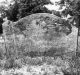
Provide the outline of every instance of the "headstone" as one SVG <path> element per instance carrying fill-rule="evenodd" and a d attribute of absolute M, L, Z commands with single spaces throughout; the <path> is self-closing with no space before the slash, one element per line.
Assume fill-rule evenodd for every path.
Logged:
<path fill-rule="evenodd" d="M 14 42 L 16 45 L 15 44 L 16 49 L 17 49 L 21 50 L 22 49 L 24 54 L 27 54 L 27 52 L 34 52 L 31 54 L 38 52 L 49 52 L 53 55 L 54 53 L 59 54 L 61 52 L 65 52 L 63 53 L 70 52 L 74 52 L 76 51 L 77 35 L 78 29 L 76 27 L 72 26 L 69 25 L 69 23 L 59 17 L 57 17 L 57 16 L 46 13 L 36 13 L 38 14 L 33 14 L 29 16 L 23 18 L 16 22 L 9 25 L 9 27 L 4 25 L 4 31 L 8 31 L 4 33 L 8 36 L 9 40 L 10 38 L 15 39 Z M 11 30 L 8 28 L 11 27 Z M 45 54 L 47 53 L 42 53 Z"/>

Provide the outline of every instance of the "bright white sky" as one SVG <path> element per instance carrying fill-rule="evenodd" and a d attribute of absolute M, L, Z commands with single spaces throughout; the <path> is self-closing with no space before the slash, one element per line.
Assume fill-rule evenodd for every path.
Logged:
<path fill-rule="evenodd" d="M 0 0 L 0 2 L 6 1 L 10 2 L 12 0 Z"/>
<path fill-rule="evenodd" d="M 8 5 L 14 0 L 0 0 L 0 5 L 6 5 L 4 6 L 8 7 Z"/>
<path fill-rule="evenodd" d="M 0 2 L 4 1 L 6 0 L 0 0 Z"/>

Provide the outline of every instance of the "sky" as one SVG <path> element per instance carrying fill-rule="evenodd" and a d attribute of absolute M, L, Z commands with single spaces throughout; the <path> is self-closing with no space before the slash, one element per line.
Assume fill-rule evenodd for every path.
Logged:
<path fill-rule="evenodd" d="M 0 2 L 6 1 L 10 2 L 12 0 L 0 0 Z"/>
<path fill-rule="evenodd" d="M 5 5 L 7 8 L 11 2 L 12 1 L 14 0 L 0 0 L 0 5 Z"/>

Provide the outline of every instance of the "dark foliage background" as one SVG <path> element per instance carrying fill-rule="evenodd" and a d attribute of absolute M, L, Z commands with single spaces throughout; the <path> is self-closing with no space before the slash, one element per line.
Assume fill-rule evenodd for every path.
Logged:
<path fill-rule="evenodd" d="M 6 16 L 7 16 L 9 20 L 13 21 L 17 21 L 18 19 L 22 18 L 31 14 L 38 13 L 51 13 L 51 11 L 50 11 L 45 7 L 43 6 L 46 4 L 52 3 L 48 0 L 14 0 L 15 3 L 12 5 L 11 4 L 9 9 L 4 12 L 6 12 Z"/>

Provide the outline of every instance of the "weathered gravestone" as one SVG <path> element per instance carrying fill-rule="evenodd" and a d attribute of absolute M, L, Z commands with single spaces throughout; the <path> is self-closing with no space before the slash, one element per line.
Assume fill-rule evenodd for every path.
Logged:
<path fill-rule="evenodd" d="M 9 40 L 9 42 L 7 42 L 10 46 L 12 42 L 10 42 L 11 39 L 13 39 L 15 49 L 20 50 L 18 51 L 22 50 L 22 51 L 25 55 L 30 53 L 32 55 L 34 55 L 38 54 L 38 56 L 40 51 L 42 54 L 43 55 L 53 55 L 58 54 L 64 52 L 62 53 L 71 52 L 75 52 L 76 50 L 77 35 L 77 31 L 78 31 L 76 27 L 72 26 L 69 25 L 69 23 L 62 19 L 54 15 L 53 15 L 46 13 L 40 13 L 36 14 L 33 14 L 29 16 L 25 17 L 14 23 L 11 23 L 7 25 L 3 24 L 3 29 L 7 39 Z M 32 54 L 31 53 L 32 52 Z"/>

